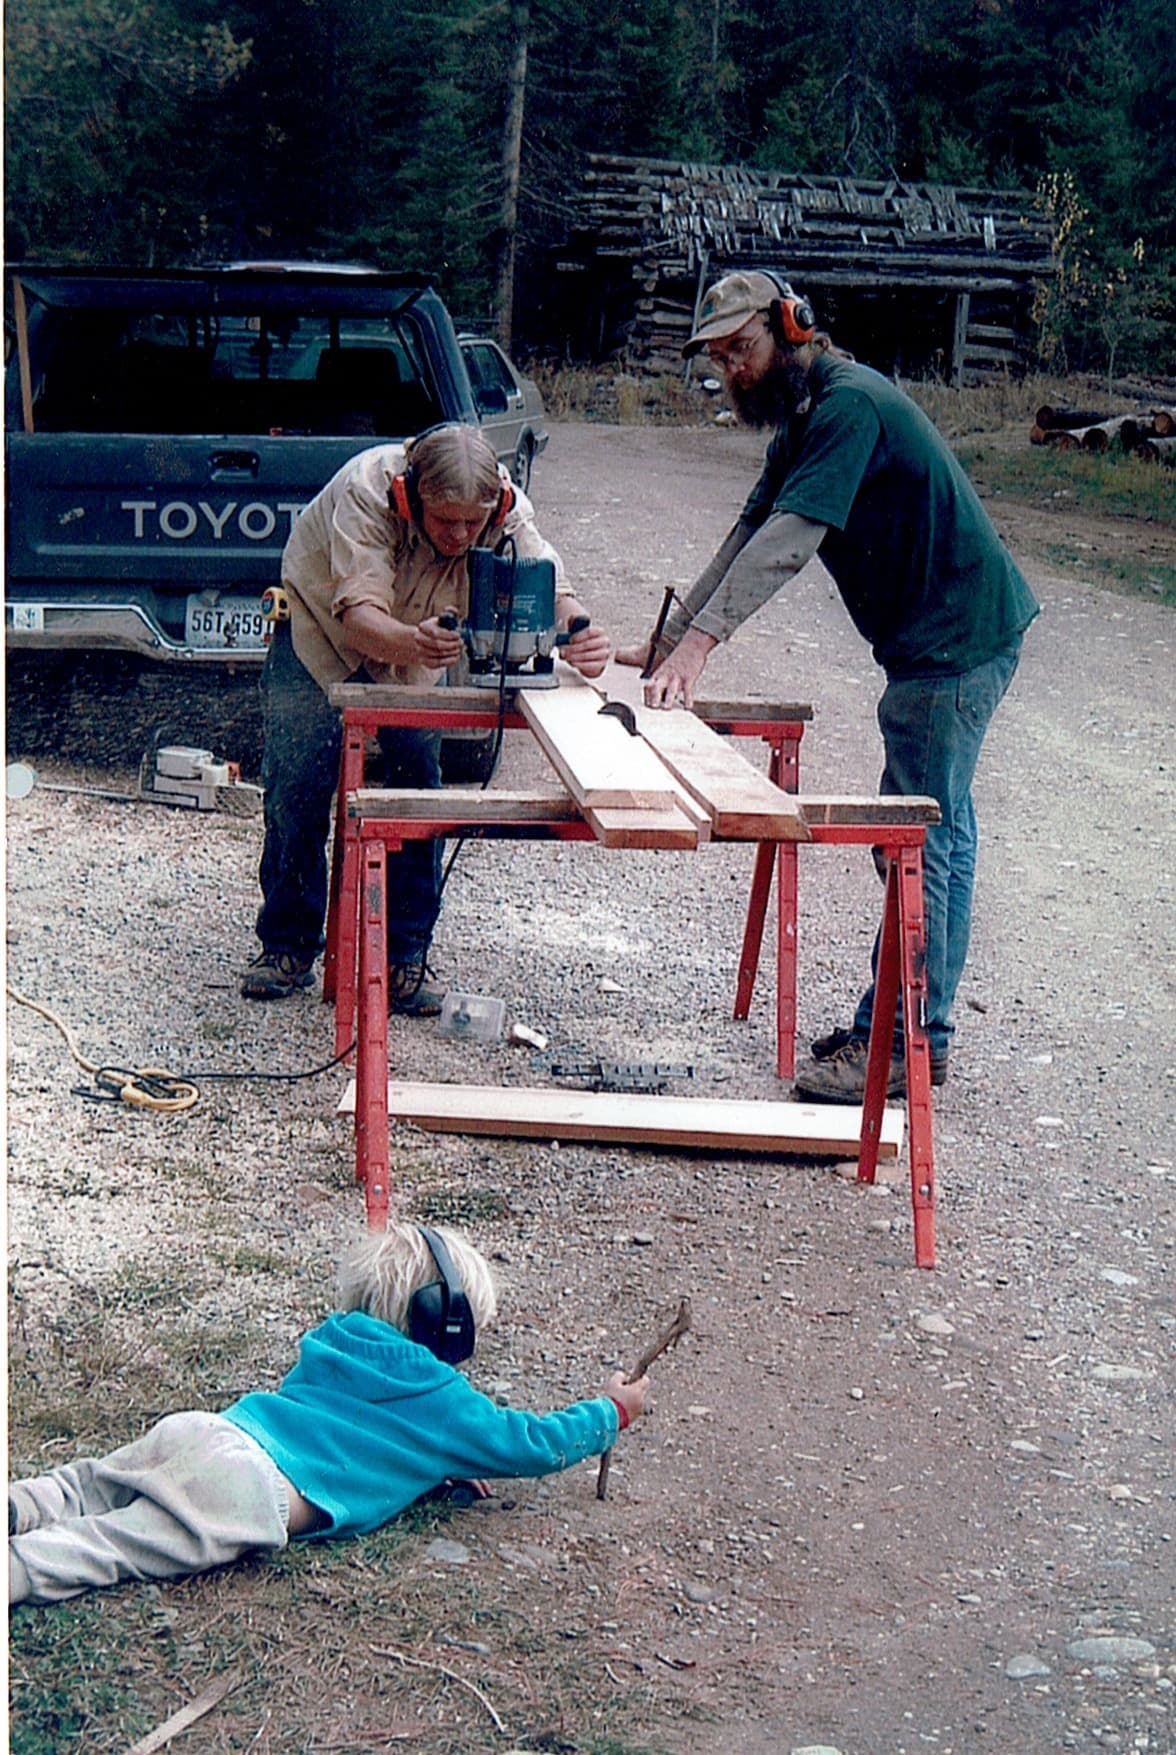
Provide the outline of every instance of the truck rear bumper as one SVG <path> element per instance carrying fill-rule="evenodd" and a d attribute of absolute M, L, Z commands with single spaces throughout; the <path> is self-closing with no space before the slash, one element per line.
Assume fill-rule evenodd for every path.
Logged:
<path fill-rule="evenodd" d="M 143 606 L 132 601 L 82 604 L 39 596 L 34 606 L 11 600 L 6 605 L 5 641 L 9 651 L 78 651 L 99 650 L 127 652 L 157 663 L 181 665 L 261 665 L 265 651 L 229 647 L 191 648 L 169 636 Z"/>

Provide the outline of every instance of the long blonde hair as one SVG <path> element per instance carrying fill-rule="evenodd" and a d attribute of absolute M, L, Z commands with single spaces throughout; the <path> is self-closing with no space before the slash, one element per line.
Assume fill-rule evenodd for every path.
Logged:
<path fill-rule="evenodd" d="M 337 1276 L 341 1310 L 361 1310 L 407 1333 L 407 1310 L 414 1292 L 438 1279 L 438 1270 L 418 1225 L 394 1222 L 383 1232 L 369 1232 L 344 1257 Z M 497 1308 L 497 1296 L 491 1268 L 484 1256 L 466 1238 L 446 1227 L 433 1226 L 446 1245 L 469 1302 L 477 1331 L 493 1321 Z"/>
<path fill-rule="evenodd" d="M 502 491 L 502 481 L 496 456 L 485 436 L 474 426 L 454 423 L 439 427 L 406 444 L 405 453 L 416 495 L 431 503 L 496 506 Z"/>

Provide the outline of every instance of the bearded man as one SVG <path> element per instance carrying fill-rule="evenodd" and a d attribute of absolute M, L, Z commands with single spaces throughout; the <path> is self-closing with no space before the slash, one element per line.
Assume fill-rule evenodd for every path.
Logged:
<path fill-rule="evenodd" d="M 774 428 L 763 471 L 732 530 L 700 578 L 643 643 L 616 656 L 645 668 L 645 701 L 652 707 L 690 706 L 707 657 L 818 553 L 886 677 L 877 712 L 885 753 L 881 793 L 936 798 L 943 820 L 928 830 L 924 854 L 929 1040 L 932 1084 L 946 1082 L 953 1033 L 952 1009 L 968 950 L 977 847 L 972 781 L 986 730 L 1017 669 L 1023 634 L 1040 609 L 955 457 L 930 421 L 893 383 L 836 348 L 808 305 L 788 284 L 762 272 L 733 272 L 709 288 L 684 354 L 705 353 L 720 372 L 739 418 L 753 427 Z M 794 1080 L 798 1096 L 845 1103 L 862 1102 L 874 992 L 871 982 L 850 1023 L 817 1039 Z M 901 1022 L 897 1023 L 887 1094 L 906 1094 Z"/>

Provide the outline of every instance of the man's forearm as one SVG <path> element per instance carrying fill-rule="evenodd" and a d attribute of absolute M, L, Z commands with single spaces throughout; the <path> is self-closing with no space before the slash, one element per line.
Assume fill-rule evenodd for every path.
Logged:
<path fill-rule="evenodd" d="M 675 644 L 688 625 L 720 642 L 727 639 L 805 565 L 816 552 L 827 528 L 794 513 L 773 513 L 757 531 L 742 523 L 736 526 L 685 601 L 687 611 L 677 612 L 668 619 L 666 634 Z M 670 625 L 680 613 L 683 625 L 671 634 Z M 709 589 L 703 593 L 703 582 L 709 582 Z"/>
<path fill-rule="evenodd" d="M 722 583 L 730 566 L 755 533 L 755 526 L 741 520 L 727 534 L 714 557 L 681 601 L 674 602 L 665 623 L 659 645 L 662 654 L 672 649 L 692 624 L 695 617 L 707 604 Z"/>

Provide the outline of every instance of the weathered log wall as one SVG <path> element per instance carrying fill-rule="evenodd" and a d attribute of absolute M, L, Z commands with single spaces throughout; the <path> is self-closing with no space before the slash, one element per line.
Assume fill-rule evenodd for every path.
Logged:
<path fill-rule="evenodd" d="M 927 184 L 799 176 L 753 169 L 591 155 L 575 202 L 575 219 L 557 255 L 557 282 L 595 322 L 597 350 L 636 370 L 680 371 L 682 349 L 702 287 L 731 267 L 763 267 L 784 273 L 816 301 L 823 319 L 835 314 L 843 320 L 838 339 L 855 344 L 843 328 L 888 332 L 893 359 L 870 362 L 907 369 L 935 368 L 959 381 L 986 371 L 1016 369 L 1028 354 L 1034 293 L 1055 270 L 1047 221 L 1024 193 L 951 188 Z"/>

